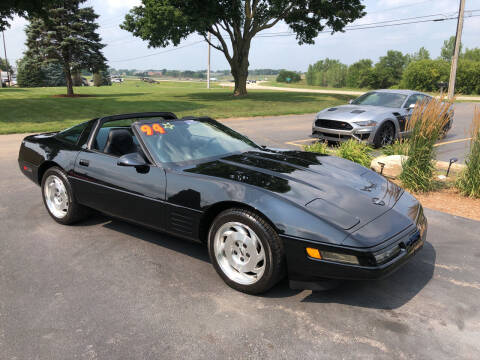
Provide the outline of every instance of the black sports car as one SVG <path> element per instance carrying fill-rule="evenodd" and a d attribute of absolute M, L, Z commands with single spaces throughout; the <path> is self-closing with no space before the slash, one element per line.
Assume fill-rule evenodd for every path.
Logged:
<path fill-rule="evenodd" d="M 262 147 L 220 123 L 206 117 L 187 117 L 179 119 L 172 113 L 161 112 L 118 115 L 91 120 L 63 131 L 29 136 L 23 140 L 19 154 L 19 164 L 22 172 L 41 187 L 44 203 L 52 218 L 62 224 L 71 224 L 87 216 L 90 209 L 178 236 L 207 243 L 212 263 L 218 273 L 229 286 L 247 293 L 265 292 L 287 274 L 292 288 L 317 289 L 325 284 L 325 279 L 371 279 L 385 276 L 407 261 L 424 243 L 427 225 L 421 206 L 413 196 L 369 169 L 344 159 L 300 151 L 280 150 Z"/>

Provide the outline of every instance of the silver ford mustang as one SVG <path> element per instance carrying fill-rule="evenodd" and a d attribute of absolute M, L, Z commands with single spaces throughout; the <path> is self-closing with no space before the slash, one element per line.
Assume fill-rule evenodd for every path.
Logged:
<path fill-rule="evenodd" d="M 405 127 L 407 120 L 410 116 L 417 102 L 431 99 L 430 95 L 424 93 L 408 90 L 375 90 L 366 93 L 354 100 L 350 104 L 327 108 L 317 113 L 312 128 L 312 136 L 329 141 L 345 141 L 351 138 L 366 142 L 378 147 L 390 144 L 397 138 L 406 134 Z M 451 128 L 453 117 L 452 111 L 449 122 L 444 130 L 446 132 Z"/>

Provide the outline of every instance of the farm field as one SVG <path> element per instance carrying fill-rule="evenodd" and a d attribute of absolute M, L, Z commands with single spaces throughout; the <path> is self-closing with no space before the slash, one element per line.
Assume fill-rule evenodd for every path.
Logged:
<path fill-rule="evenodd" d="M 55 97 L 66 93 L 66 89 L 62 87 L 38 88 L 0 88 L 0 134 L 51 131 L 62 129 L 88 119 L 115 114 L 151 111 L 173 111 L 179 116 L 192 115 L 199 116 L 203 115 L 216 118 L 244 117 L 312 113 L 316 112 L 326 107 L 345 103 L 352 97 L 344 95 L 328 94 L 293 93 L 264 90 L 249 90 L 249 95 L 244 98 L 232 97 L 232 89 L 215 86 L 208 91 L 204 82 L 173 82 L 168 81 L 152 84 L 131 80 L 123 83 L 102 87 L 76 87 L 75 93 L 83 96 L 73 98 Z"/>

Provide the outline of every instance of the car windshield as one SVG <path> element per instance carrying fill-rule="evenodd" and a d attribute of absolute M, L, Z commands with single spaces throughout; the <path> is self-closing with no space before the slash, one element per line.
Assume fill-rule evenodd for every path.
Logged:
<path fill-rule="evenodd" d="M 358 98 L 353 101 L 352 104 L 357 105 L 364 105 L 379 106 L 395 108 L 400 108 L 404 102 L 407 96 L 402 94 L 386 92 L 369 92 L 364 94 Z"/>
<path fill-rule="evenodd" d="M 161 163 L 181 163 L 193 161 L 235 153 L 248 151 L 259 148 L 252 141 L 214 120 L 207 118 L 184 119 L 169 121 L 159 118 L 151 118 L 138 121 L 133 125 L 137 130 L 145 144 L 150 151 L 155 160 Z"/>

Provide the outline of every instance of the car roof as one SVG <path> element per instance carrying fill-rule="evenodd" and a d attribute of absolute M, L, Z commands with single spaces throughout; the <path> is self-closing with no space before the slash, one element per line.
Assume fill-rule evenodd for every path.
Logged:
<path fill-rule="evenodd" d="M 412 90 L 404 89 L 379 89 L 377 90 L 371 90 L 374 92 L 378 92 L 395 93 L 404 95 L 421 94 L 428 96 L 431 96 L 427 94 L 422 92 Z"/>

